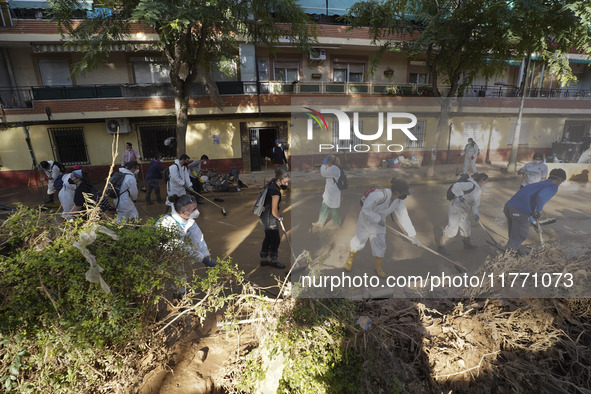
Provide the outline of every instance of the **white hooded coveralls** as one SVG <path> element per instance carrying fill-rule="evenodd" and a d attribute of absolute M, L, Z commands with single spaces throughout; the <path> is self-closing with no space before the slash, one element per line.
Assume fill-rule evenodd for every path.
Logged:
<path fill-rule="evenodd" d="M 45 173 L 48 180 L 48 189 L 47 194 L 51 195 L 52 194 L 56 192 L 56 190 L 54 187 L 54 182 L 60 175 L 60 168 L 56 165 L 54 165 L 54 161 L 48 161 L 50 168 L 51 169 L 47 170 L 43 169 Z"/>
<path fill-rule="evenodd" d="M 463 173 L 467 174 L 470 167 L 472 174 L 477 173 L 476 164 L 477 157 L 480 151 L 478 146 L 475 142 L 473 146 L 469 142 L 465 147 L 463 154 L 461 154 L 465 156 L 464 160 L 464 164 Z"/>
<path fill-rule="evenodd" d="M 398 198 L 391 202 L 392 191 L 389 189 L 376 189 L 368 195 L 364 203 L 358 218 L 355 235 L 350 242 L 350 248 L 354 251 L 358 251 L 364 248 L 367 241 L 369 239 L 373 256 L 383 258 L 385 254 L 386 248 L 385 236 L 386 232 L 385 222 L 387 217 L 393 212 L 397 220 L 409 237 L 416 237 L 416 232 L 409 216 L 404 202 Z"/>
<path fill-rule="evenodd" d="M 63 187 L 59 190 L 58 197 L 63 211 L 61 216 L 66 220 L 69 216 L 71 211 L 74 206 L 74 197 L 76 186 L 75 184 L 71 184 L 67 181 L 71 178 L 71 172 L 62 176 L 63 183 Z"/>
<path fill-rule="evenodd" d="M 185 186 L 186 188 L 192 187 L 192 183 L 190 179 L 189 172 L 186 167 L 181 165 L 177 158 L 174 163 L 170 165 L 169 170 L 170 175 L 170 179 L 167 183 L 167 192 L 168 196 L 177 195 L 178 197 L 186 194 Z M 168 201 L 166 205 L 170 205 Z"/>
<path fill-rule="evenodd" d="M 459 229 L 461 237 L 469 237 L 471 234 L 471 229 L 470 212 L 474 215 L 479 215 L 479 205 L 480 205 L 482 189 L 471 177 L 468 182 L 458 182 L 453 185 L 451 190 L 457 197 L 452 200 L 448 208 L 448 223 L 443 232 L 446 237 L 451 238 L 455 237 Z M 458 196 L 463 196 L 465 201 L 461 202 Z M 470 191 L 474 186 L 474 190 L 469 193 L 464 193 Z"/>
<path fill-rule="evenodd" d="M 185 246 L 188 253 L 196 259 L 196 262 L 201 263 L 205 257 L 210 256 L 210 254 L 202 232 L 194 219 L 184 219 L 177 213 L 173 206 L 170 212 L 165 215 L 158 220 L 157 225 L 171 230 L 176 232 L 178 236 L 178 242 L 184 243 Z"/>
<path fill-rule="evenodd" d="M 119 197 L 114 200 L 114 203 L 116 207 L 117 215 L 116 219 L 118 223 L 126 220 L 139 218 L 139 215 L 134 203 L 137 198 L 138 194 L 137 181 L 133 172 L 125 168 L 120 168 L 119 172 L 126 174 L 123 180 L 120 188 Z"/>
<path fill-rule="evenodd" d="M 340 176 L 341 175 L 339 167 L 335 165 L 330 166 L 326 165 L 321 165 L 321 175 L 326 178 L 325 188 L 323 195 L 323 201 L 328 208 L 339 208 L 341 203 L 341 191 L 338 187 L 336 183 Z"/>

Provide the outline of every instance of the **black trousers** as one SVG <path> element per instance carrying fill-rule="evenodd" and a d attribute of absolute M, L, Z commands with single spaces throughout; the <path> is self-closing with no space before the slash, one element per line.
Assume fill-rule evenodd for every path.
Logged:
<path fill-rule="evenodd" d="M 272 257 L 276 257 L 278 254 L 278 250 L 280 243 L 281 236 L 279 231 L 276 227 L 276 229 L 265 229 L 265 237 L 262 245 L 261 254 L 265 254 L 269 253 Z"/>

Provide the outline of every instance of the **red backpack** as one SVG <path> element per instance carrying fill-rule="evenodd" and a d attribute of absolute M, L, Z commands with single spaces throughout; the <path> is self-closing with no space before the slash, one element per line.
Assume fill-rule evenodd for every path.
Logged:
<path fill-rule="evenodd" d="M 376 190 L 382 190 L 384 193 L 384 200 L 379 203 L 380 204 L 384 203 L 387 199 L 388 197 L 386 193 L 384 188 L 375 187 L 371 187 L 364 192 L 363 195 L 360 200 L 360 205 L 363 207 L 365 201 L 370 193 L 374 192 Z"/>

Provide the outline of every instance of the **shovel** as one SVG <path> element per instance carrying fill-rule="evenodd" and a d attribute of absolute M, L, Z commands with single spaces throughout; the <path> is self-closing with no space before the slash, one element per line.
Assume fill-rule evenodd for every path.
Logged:
<path fill-rule="evenodd" d="M 444 259 L 450 263 L 455 267 L 458 272 L 463 273 L 468 272 L 467 268 L 459 264 L 458 264 L 445 256 L 431 249 L 424 245 L 421 245 L 420 247 Z M 395 234 L 409 241 L 413 242 L 411 238 L 390 226 L 386 225 L 386 228 L 393 232 Z"/>
<path fill-rule="evenodd" d="M 482 228 L 487 234 L 487 235 L 491 238 L 492 242 L 488 241 L 487 242 L 493 246 L 504 252 L 506 250 L 502 246 L 498 244 L 494 238 L 483 224 L 479 221 L 477 221 Z"/>

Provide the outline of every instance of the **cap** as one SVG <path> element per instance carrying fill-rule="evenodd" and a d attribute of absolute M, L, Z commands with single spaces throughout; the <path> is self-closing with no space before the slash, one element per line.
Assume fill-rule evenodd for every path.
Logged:
<path fill-rule="evenodd" d="M 563 169 L 559 168 L 552 169 L 549 175 L 551 177 L 562 178 L 560 179 L 566 180 L 567 176 L 565 171 Z"/>
<path fill-rule="evenodd" d="M 81 166 L 76 164 L 76 165 L 73 166 L 73 170 L 81 170 L 82 168 Z"/>
<path fill-rule="evenodd" d="M 76 170 L 71 173 L 78 178 L 82 179 L 83 177 L 82 170 Z"/>
<path fill-rule="evenodd" d="M 397 179 L 392 183 L 391 188 L 392 191 L 397 191 L 402 194 L 410 194 L 409 189 L 408 183 L 403 179 Z"/>
<path fill-rule="evenodd" d="M 278 144 L 282 142 L 280 139 L 276 139 L 275 142 L 275 144 Z"/>

